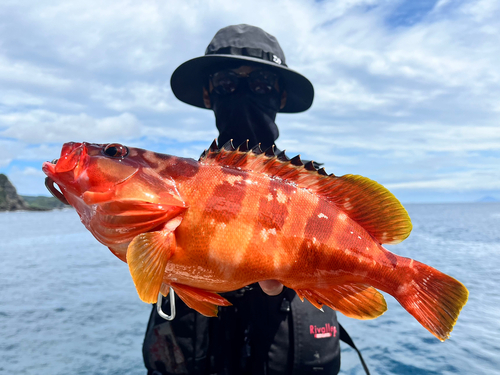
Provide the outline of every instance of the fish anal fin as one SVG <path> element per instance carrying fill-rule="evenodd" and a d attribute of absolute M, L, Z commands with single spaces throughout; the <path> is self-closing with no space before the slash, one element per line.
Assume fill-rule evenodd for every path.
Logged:
<path fill-rule="evenodd" d="M 218 306 L 231 306 L 230 302 L 216 293 L 178 283 L 170 283 L 173 289 L 186 305 L 202 314 L 206 316 L 213 317 L 217 316 L 218 312 Z"/>
<path fill-rule="evenodd" d="M 295 291 L 297 295 L 300 299 L 303 303 L 305 298 L 303 291 L 300 289 L 296 289 Z"/>
<path fill-rule="evenodd" d="M 315 288 L 295 290 L 299 297 L 304 297 L 312 304 L 319 309 L 325 305 L 349 317 L 359 319 L 374 319 L 381 315 L 388 309 L 383 295 L 374 288 L 361 284 L 345 284 L 343 285 L 335 285 L 322 289 Z"/>
<path fill-rule="evenodd" d="M 168 261 L 175 251 L 176 244 L 175 235 L 171 228 L 166 226 L 163 230 L 139 234 L 131 242 L 128 247 L 126 257 L 130 272 L 137 291 L 141 300 L 147 303 L 156 303 L 163 280 L 165 269 Z M 180 224 L 180 217 L 177 221 L 176 224 Z"/>
<path fill-rule="evenodd" d="M 411 221 L 407 212 L 396 197 L 387 189 L 371 179 L 357 175 L 347 175 L 339 177 L 333 175 L 327 175 L 324 169 L 316 170 L 311 163 L 304 165 L 299 156 L 286 161 L 283 155 L 277 156 L 272 153 L 257 153 L 250 150 L 246 151 L 212 148 L 205 151 L 199 161 L 204 164 L 216 165 L 267 174 L 270 178 L 278 178 L 286 182 L 297 185 L 321 196 L 333 204 L 350 218 L 359 224 L 381 244 L 396 244 L 408 237 L 412 228 Z"/>

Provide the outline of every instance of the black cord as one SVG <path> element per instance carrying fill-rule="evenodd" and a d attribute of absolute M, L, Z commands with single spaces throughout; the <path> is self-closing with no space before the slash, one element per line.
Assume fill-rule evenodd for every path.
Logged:
<path fill-rule="evenodd" d="M 353 341 L 347 332 L 341 324 L 339 322 L 340 335 L 340 339 L 350 346 L 357 352 L 363 367 L 367 375 L 370 375 L 370 373 L 361 353 L 354 343 Z"/>

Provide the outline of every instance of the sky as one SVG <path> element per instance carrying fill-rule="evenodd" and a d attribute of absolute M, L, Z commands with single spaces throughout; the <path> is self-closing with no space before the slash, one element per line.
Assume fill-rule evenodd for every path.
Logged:
<path fill-rule="evenodd" d="M 500 200 L 500 20 L 500 3 L 496 0 L 461 1 L 325 0 L 236 1 L 232 0 L 144 0 L 140 1 L 108 0 L 1 0 L 0 5 L 0 173 L 5 173 L 22 195 L 48 195 L 40 165 L 59 156 L 62 144 L 69 141 L 104 143 L 120 142 L 126 145 L 196 159 L 217 135 L 213 112 L 179 102 L 172 93 L 169 84 L 171 73 L 183 62 L 202 55 L 216 31 L 225 26 L 244 23 L 260 27 L 277 38 L 285 53 L 287 65 L 310 79 L 316 89 L 312 108 L 300 114 L 278 114 L 276 121 L 281 131 L 276 144 L 290 156 L 296 155 L 322 162 L 327 172 L 337 175 L 360 174 L 377 181 L 393 192 L 403 203 L 472 202 L 488 196 Z"/>

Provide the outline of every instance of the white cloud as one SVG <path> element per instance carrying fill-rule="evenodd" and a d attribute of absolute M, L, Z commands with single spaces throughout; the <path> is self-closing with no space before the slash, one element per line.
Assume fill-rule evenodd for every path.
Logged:
<path fill-rule="evenodd" d="M 51 89 L 55 88 L 60 89 L 67 89 L 72 81 L 58 76 L 61 73 L 55 68 L 51 69 L 41 68 L 34 64 L 29 62 L 8 59 L 0 55 L 0 82 L 4 82 L 8 84 L 15 84 L 35 86 L 44 86 Z"/>
<path fill-rule="evenodd" d="M 17 146 L 17 142 L 13 141 L 5 140 L 0 139 L 0 167 L 7 167 L 12 161 L 16 156 L 19 151 L 18 147 Z"/>
<path fill-rule="evenodd" d="M 386 157 L 390 158 L 397 154 L 406 156 L 401 162 L 409 162 L 419 157 L 433 153 L 449 154 L 466 153 L 477 151 L 485 151 L 498 152 L 500 148 L 500 132 L 499 127 L 491 126 L 478 126 L 474 127 L 462 126 L 451 126 L 434 123 L 415 124 L 400 122 L 396 119 L 392 122 L 369 122 L 370 127 L 358 127 L 358 124 L 352 124 L 350 128 L 346 127 L 337 127 L 337 123 L 329 124 L 313 124 L 309 121 L 295 122 L 291 126 L 298 132 L 302 133 L 301 137 L 294 139 L 300 139 L 299 146 L 307 150 L 317 150 L 319 146 L 326 147 L 331 150 L 356 150 L 368 153 L 372 151 L 377 152 Z M 321 159 L 329 158 L 328 152 L 324 152 Z M 290 139 L 290 135 L 282 135 L 280 139 Z"/>
<path fill-rule="evenodd" d="M 89 140 L 93 142 L 99 142 L 106 143 L 113 139 L 117 141 L 126 140 L 135 137 L 139 132 L 140 124 L 136 117 L 128 113 L 124 113 L 118 116 L 105 117 L 97 119 L 83 113 L 76 115 L 66 115 L 40 110 L 35 110 L 23 113 L 4 114 L 0 115 L 0 126 L 7 128 L 0 132 L 0 136 L 12 138 L 23 142 L 35 144 L 47 142 L 49 143 L 60 142 Z"/>
<path fill-rule="evenodd" d="M 483 191 L 500 190 L 500 171 L 497 170 L 488 172 L 484 171 L 471 171 L 443 174 L 438 177 L 423 180 L 411 181 L 396 183 L 389 183 L 385 185 L 388 189 L 414 189 L 435 190 L 458 191 L 469 191 L 474 190 Z"/>
<path fill-rule="evenodd" d="M 481 0 L 471 3 L 466 4 L 460 9 L 466 16 L 471 15 L 476 23 L 481 23 L 487 20 L 495 17 L 495 13 L 497 15 L 500 9 L 500 5 L 498 1 L 492 0 Z"/>
<path fill-rule="evenodd" d="M 163 139 L 178 142 L 204 142 L 208 144 L 218 136 L 216 128 L 214 124 L 214 116 L 212 111 L 195 109 L 191 109 L 183 113 L 172 116 L 164 120 L 161 120 L 156 123 L 145 126 L 141 129 L 142 135 L 150 139 Z M 191 115 L 194 110 L 197 116 Z"/>
<path fill-rule="evenodd" d="M 335 83 L 329 84 L 317 85 L 315 92 L 317 99 L 315 104 L 315 108 L 329 108 L 337 114 L 343 114 L 354 110 L 363 111 L 387 106 L 390 102 L 385 98 L 372 92 L 358 81 L 354 79 L 344 78 L 338 78 Z"/>
<path fill-rule="evenodd" d="M 10 171 L 8 175 L 9 179 L 16 188 L 18 194 L 25 195 L 50 195 L 46 190 L 44 181 L 46 176 L 41 169 L 37 169 L 32 167 L 27 167 L 23 168 L 13 167 Z"/>
<path fill-rule="evenodd" d="M 2 90 L 0 93 L 0 105 L 7 107 L 13 108 L 20 106 L 41 106 L 45 102 L 43 98 L 31 94 L 20 90 Z"/>
<path fill-rule="evenodd" d="M 115 87 L 108 85 L 103 86 L 97 85 L 91 92 L 90 98 L 94 100 L 99 101 L 106 107 L 118 111 L 143 110 L 147 110 L 155 112 L 166 112 L 175 108 L 176 101 L 167 82 L 160 84 L 150 84 L 142 82 L 131 82 L 125 87 Z"/>
<path fill-rule="evenodd" d="M 421 189 L 444 186 L 454 189 L 466 183 L 466 176 L 477 176 L 483 165 L 488 165 L 488 173 L 480 176 L 492 187 L 500 167 L 492 161 L 499 157 L 500 66 L 500 9 L 497 1 L 487 0 L 456 2 L 441 0 L 415 23 L 399 23 L 400 9 L 406 3 L 396 0 L 349 0 L 316 2 L 312 0 L 253 1 L 251 5 L 225 0 L 202 2 L 192 0 L 98 1 L 43 1 L 26 0 L 22 2 L 5 1 L 0 4 L 0 134 L 0 166 L 4 169 L 20 160 L 40 161 L 52 158 L 63 141 L 121 142 L 153 149 L 163 142 L 181 155 L 198 155 L 197 148 L 217 136 L 212 113 L 180 103 L 172 94 L 169 85 L 170 75 L 180 63 L 201 55 L 216 31 L 229 24 L 248 23 L 259 26 L 277 37 L 286 54 L 288 65 L 310 79 L 317 90 L 312 110 L 300 115 L 277 115 L 281 135 L 277 143 L 280 147 L 326 163 L 335 172 L 368 172 L 374 178 Z"/>
<path fill-rule="evenodd" d="M 40 47 L 48 49 L 53 58 L 73 66 L 85 65 L 85 70 L 99 71 L 105 69 L 128 69 L 137 73 L 145 72 L 165 66 L 165 60 L 177 44 L 174 40 L 182 41 L 182 34 L 176 32 L 188 28 L 194 31 L 202 26 L 204 22 L 193 22 L 194 18 L 202 16 L 201 9 L 192 8 L 192 4 L 181 1 L 151 1 L 131 2 L 123 0 L 113 1 L 82 1 L 41 3 L 37 1 L 26 1 L 16 6 L 19 12 L 12 12 L 12 16 L 20 19 L 16 28 L 20 32 L 18 38 L 29 43 L 29 30 L 38 31 L 36 37 L 41 43 Z M 28 32 L 20 28 L 30 25 Z M 188 48 L 189 44 L 185 43 L 184 48 Z"/>
<path fill-rule="evenodd" d="M 41 162 L 49 159 L 50 158 L 54 158 L 60 154 L 60 145 L 55 146 L 43 144 L 34 146 L 27 145 L 26 143 L 12 140 L 4 140 L 0 139 L 0 167 L 7 167 L 13 160 L 27 162 L 39 162 L 41 168 Z"/>
<path fill-rule="evenodd" d="M 16 173 L 15 174 L 26 176 L 42 177 L 45 178 L 45 175 L 41 169 L 37 169 L 32 167 L 27 167 L 22 170 L 20 170 Z"/>

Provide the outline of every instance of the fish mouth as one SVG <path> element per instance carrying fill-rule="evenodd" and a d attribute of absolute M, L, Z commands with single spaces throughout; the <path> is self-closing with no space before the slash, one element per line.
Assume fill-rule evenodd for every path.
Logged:
<path fill-rule="evenodd" d="M 63 174 L 72 173 L 70 180 L 76 180 L 84 169 L 84 165 L 87 155 L 86 147 L 84 143 L 69 142 L 64 144 L 62 149 L 60 158 L 52 160 L 52 162 L 44 162 L 42 169 L 47 176 L 45 180 L 45 185 L 50 193 L 56 198 L 64 204 L 69 205 L 68 201 L 60 190 L 56 188 L 57 181 L 61 180 L 58 175 Z"/>
<path fill-rule="evenodd" d="M 45 180 L 45 185 L 48 190 L 52 195 L 53 196 L 66 205 L 70 205 L 69 203 L 62 193 L 57 189 L 55 185 L 55 181 L 50 177 L 46 177 Z M 54 175 L 55 173 L 55 167 L 59 159 L 55 159 L 50 162 L 45 162 L 43 165 L 43 171 L 48 175 Z"/>
<path fill-rule="evenodd" d="M 75 180 L 78 176 L 79 172 L 82 168 L 78 168 L 81 160 L 85 160 L 85 156 L 87 156 L 86 148 L 84 143 L 69 142 L 64 144 L 61 153 L 61 157 L 58 159 L 56 159 L 55 170 L 56 173 L 61 173 L 73 171 L 75 174 Z"/>

